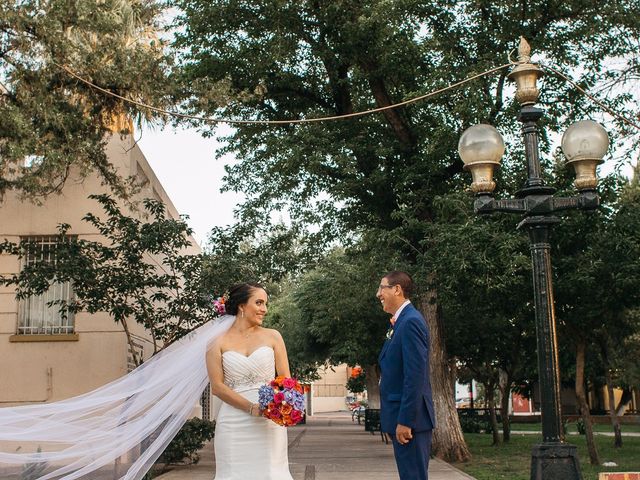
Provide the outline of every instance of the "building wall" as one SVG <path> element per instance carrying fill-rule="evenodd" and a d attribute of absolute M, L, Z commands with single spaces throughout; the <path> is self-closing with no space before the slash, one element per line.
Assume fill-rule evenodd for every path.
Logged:
<path fill-rule="evenodd" d="M 347 410 L 346 397 L 348 392 L 345 386 L 349 377 L 350 369 L 345 363 L 334 367 L 325 367 L 318 370 L 318 374 L 322 377 L 311 385 L 311 416 L 317 413 Z"/>
<path fill-rule="evenodd" d="M 75 315 L 75 332 L 71 335 L 16 335 L 18 322 L 18 305 L 13 288 L 0 287 L 0 402 L 0 406 L 55 401 L 88 392 L 127 373 L 131 367 L 128 342 L 121 326 L 113 321 L 106 313 L 90 314 L 80 312 Z M 21 236 L 56 235 L 58 223 L 69 223 L 72 227 L 70 234 L 89 240 L 99 240 L 101 235 L 81 218 L 90 211 L 103 218 L 102 210 L 95 201 L 87 198 L 91 194 L 108 192 L 97 176 L 91 174 L 84 178 L 73 171 L 61 194 L 48 196 L 40 205 L 21 200 L 14 194 L 8 193 L 0 204 L 0 240 L 18 241 Z M 114 135 L 108 141 L 106 151 L 109 159 L 123 176 L 135 175 L 148 183 L 136 198 L 152 197 L 164 203 L 170 216 L 177 219 L 179 215 L 133 138 Z M 142 326 L 131 321 L 130 330 L 143 352 L 143 357 L 148 358 L 154 350 L 149 335 Z M 17 258 L 7 255 L 0 255 L 0 274 L 18 273 L 20 266 Z M 192 247 L 184 253 L 200 253 L 200 247 L 192 240 Z M 148 259 L 162 269 L 158 258 Z M 140 216 L 139 211 L 129 210 L 128 215 Z"/>

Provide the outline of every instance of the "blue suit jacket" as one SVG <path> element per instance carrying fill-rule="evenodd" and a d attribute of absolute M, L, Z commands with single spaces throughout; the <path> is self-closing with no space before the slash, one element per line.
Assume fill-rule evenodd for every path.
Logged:
<path fill-rule="evenodd" d="M 405 425 L 418 432 L 430 430 L 435 427 L 435 422 L 429 368 L 429 333 L 423 315 L 409 303 L 402 311 L 396 321 L 391 338 L 386 341 L 379 356 L 379 362 L 381 373 L 380 389 L 381 403 L 381 428 L 383 432 L 395 434 L 397 424 Z"/>

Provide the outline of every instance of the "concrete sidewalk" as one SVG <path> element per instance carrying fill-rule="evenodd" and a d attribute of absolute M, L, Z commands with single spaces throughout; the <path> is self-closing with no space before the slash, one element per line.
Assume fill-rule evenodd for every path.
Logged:
<path fill-rule="evenodd" d="M 384 444 L 379 433 L 374 435 L 364 431 L 364 427 L 351 421 L 350 413 L 337 412 L 332 414 L 320 414 L 309 418 L 307 424 L 289 428 L 289 452 L 290 470 L 295 480 L 397 480 L 398 476 L 391 444 Z M 213 447 L 210 442 L 200 453 L 201 460 L 197 465 L 176 467 L 171 471 L 158 478 L 162 480 L 212 480 L 215 467 Z M 431 459 L 429 480 L 473 480 L 473 478 L 439 459 Z"/>

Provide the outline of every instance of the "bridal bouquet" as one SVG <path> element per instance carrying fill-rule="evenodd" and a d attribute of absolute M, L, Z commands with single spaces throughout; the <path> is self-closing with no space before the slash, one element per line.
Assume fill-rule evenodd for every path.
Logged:
<path fill-rule="evenodd" d="M 304 389 L 295 378 L 278 376 L 268 384 L 260 387 L 259 392 L 259 403 L 263 416 L 282 426 L 292 426 L 298 424 L 304 418 L 305 398 Z"/>

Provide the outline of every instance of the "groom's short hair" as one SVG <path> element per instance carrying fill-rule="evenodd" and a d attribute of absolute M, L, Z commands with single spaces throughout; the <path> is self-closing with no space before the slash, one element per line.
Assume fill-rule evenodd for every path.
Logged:
<path fill-rule="evenodd" d="M 409 274 L 403 271 L 394 271 L 387 273 L 384 277 L 390 285 L 398 285 L 402 288 L 403 294 L 405 298 L 410 298 L 414 291 L 414 284 L 413 280 Z"/>

